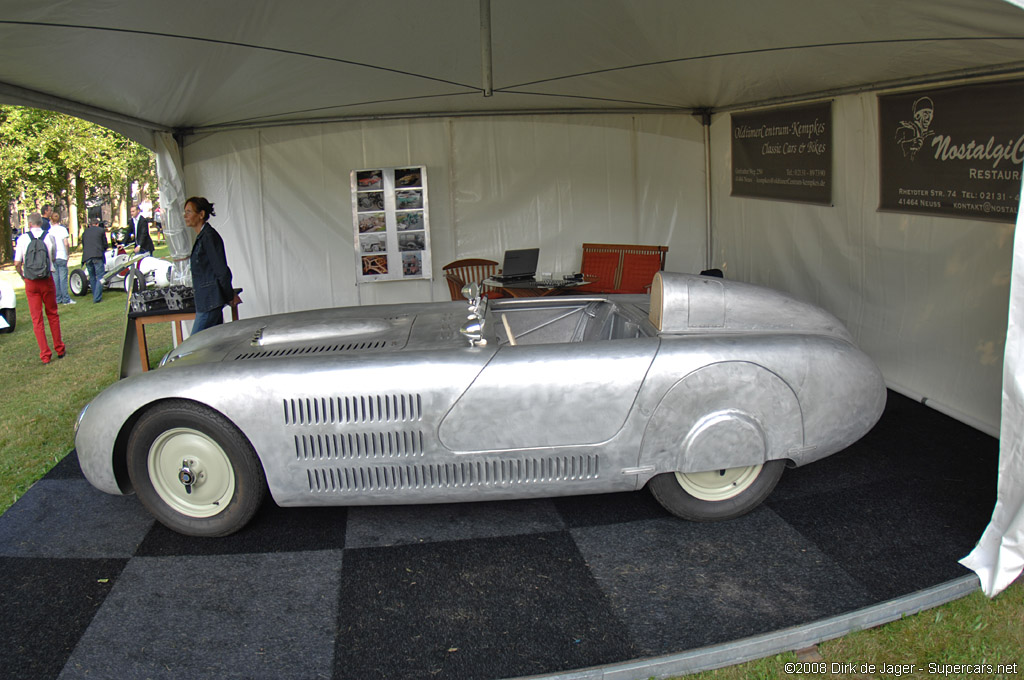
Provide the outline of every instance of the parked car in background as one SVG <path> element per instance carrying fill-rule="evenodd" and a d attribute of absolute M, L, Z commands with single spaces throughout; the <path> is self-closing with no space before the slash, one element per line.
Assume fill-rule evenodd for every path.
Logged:
<path fill-rule="evenodd" d="M 127 290 L 136 279 L 142 287 L 156 286 L 163 287 L 169 286 L 173 265 L 168 261 L 150 256 L 133 255 L 122 245 L 116 245 L 105 252 L 105 272 L 102 281 L 105 288 L 123 288 Z M 69 271 L 69 291 L 76 296 L 82 296 L 88 293 L 91 285 L 87 271 L 80 267 Z M 134 270 L 136 274 L 136 278 L 130 278 L 128 274 Z"/>
<path fill-rule="evenodd" d="M 13 285 L 0 278 L 0 333 L 10 333 L 14 331 L 16 326 L 16 302 L 15 293 Z"/>
<path fill-rule="evenodd" d="M 486 300 L 474 283 L 467 287 L 468 301 L 327 309 L 245 319 L 202 331 L 170 351 L 158 369 L 112 384 L 81 412 L 76 429 L 76 446 L 84 475 L 96 487 L 111 494 L 137 493 L 143 505 L 164 525 L 188 535 L 214 536 L 230 534 L 246 525 L 268 493 L 281 506 L 441 503 L 630 491 L 646 486 L 669 512 L 694 521 L 736 518 L 760 505 L 787 467 L 807 464 L 844 449 L 866 433 L 881 415 L 887 395 L 882 376 L 835 316 L 773 290 L 711 277 L 660 272 L 648 295 L 572 296 Z"/>

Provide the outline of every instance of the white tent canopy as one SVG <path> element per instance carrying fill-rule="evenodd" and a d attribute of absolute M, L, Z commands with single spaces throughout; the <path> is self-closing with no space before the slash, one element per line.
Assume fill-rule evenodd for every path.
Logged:
<path fill-rule="evenodd" d="M 994 434 L 1003 428 L 999 502 L 991 528 L 971 564 L 991 594 L 1021 573 L 1023 483 L 1019 476 L 1024 423 L 1019 422 L 1020 389 L 1001 396 L 1003 347 L 1018 347 L 1024 305 L 1010 303 L 1013 224 L 878 213 L 876 92 L 1014 77 L 1024 75 L 1024 10 L 1007 0 L 721 0 L 398 0 L 381 4 L 321 0 L 271 1 L 39 0 L 29 3 L 0 0 L 0 102 L 55 109 L 105 124 L 158 151 L 163 205 L 176 222 L 185 196 L 202 193 L 214 200 L 237 284 L 247 289 L 245 315 L 329 305 L 444 298 L 439 266 L 458 257 L 497 255 L 506 247 L 541 245 L 543 270 L 573 270 L 583 241 L 666 243 L 669 269 L 694 271 L 720 265 L 729 276 L 789 290 L 837 313 L 882 368 L 890 385 Z M 730 111 L 825 98 L 834 100 L 834 206 L 812 206 L 730 197 Z M 433 281 L 356 285 L 348 176 L 352 169 L 422 163 L 430 174 Z"/>
<path fill-rule="evenodd" d="M 724 110 L 764 102 L 875 88 L 894 83 L 1015 70 L 1024 62 L 1021 12 L 1005 0 L 800 0 L 703 2 L 680 0 L 396 0 L 386 3 L 299 0 L 291 3 L 122 0 L 4 2 L 0 2 L 0 93 L 7 101 L 59 104 L 125 129 L 198 130 L 354 117 L 579 110 Z"/>

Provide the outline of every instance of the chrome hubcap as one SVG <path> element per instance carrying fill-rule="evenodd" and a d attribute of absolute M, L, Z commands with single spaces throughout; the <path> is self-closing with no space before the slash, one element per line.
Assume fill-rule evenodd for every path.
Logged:
<path fill-rule="evenodd" d="M 178 479 L 185 488 L 186 494 L 191 494 L 191 487 L 196 484 L 200 477 L 199 473 L 190 466 L 195 466 L 195 461 L 183 460 L 178 475 Z"/>

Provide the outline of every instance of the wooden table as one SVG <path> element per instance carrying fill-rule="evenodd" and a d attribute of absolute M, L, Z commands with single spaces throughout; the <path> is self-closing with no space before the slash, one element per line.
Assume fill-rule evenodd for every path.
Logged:
<path fill-rule="evenodd" d="M 150 370 L 147 341 L 144 330 L 145 325 L 157 323 L 173 323 L 175 333 L 175 347 L 183 341 L 183 333 L 182 322 L 195 319 L 196 314 L 195 310 L 189 311 L 168 311 L 167 313 L 147 314 L 134 317 L 135 327 L 141 364 L 143 372 Z M 237 303 L 230 303 L 232 321 L 238 321 Z"/>
<path fill-rule="evenodd" d="M 548 285 L 532 280 L 528 280 L 517 282 L 503 282 L 490 278 L 483 281 L 484 286 L 497 289 L 510 297 L 517 298 L 540 297 L 570 294 L 574 288 L 585 285 L 588 281 L 580 280 L 559 280 L 558 285 Z"/>

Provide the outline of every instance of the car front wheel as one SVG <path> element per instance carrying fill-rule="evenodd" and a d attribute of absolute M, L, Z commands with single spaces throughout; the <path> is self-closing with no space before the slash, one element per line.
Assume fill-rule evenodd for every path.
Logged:
<path fill-rule="evenodd" d="M 763 464 L 693 473 L 671 472 L 658 475 L 650 480 L 649 487 L 656 500 L 667 510 L 678 517 L 694 521 L 716 521 L 736 518 L 756 508 L 770 494 L 784 471 L 785 460 L 773 460 Z"/>
<path fill-rule="evenodd" d="M 69 275 L 69 291 L 76 296 L 83 296 L 89 289 L 89 281 L 84 270 L 80 269 L 73 269 Z"/>
<path fill-rule="evenodd" d="M 251 519 L 265 498 L 266 484 L 264 472 L 252 446 L 242 433 L 219 414 L 201 405 L 185 401 L 173 401 L 158 405 L 145 413 L 134 427 L 128 443 L 128 467 L 132 483 L 144 507 L 168 528 L 183 534 L 197 536 L 224 536 L 238 531 Z"/>
<path fill-rule="evenodd" d="M 124 291 L 130 296 L 133 292 L 137 292 L 145 287 L 144 282 L 144 277 L 138 268 L 134 267 L 128 271 L 123 281 Z"/>

